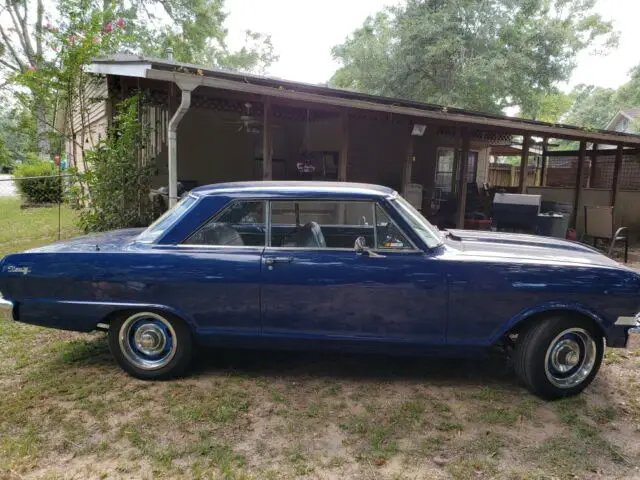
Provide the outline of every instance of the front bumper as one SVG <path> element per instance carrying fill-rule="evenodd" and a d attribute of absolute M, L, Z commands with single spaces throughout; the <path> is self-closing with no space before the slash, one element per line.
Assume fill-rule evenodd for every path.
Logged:
<path fill-rule="evenodd" d="M 624 316 L 618 317 L 614 325 L 610 330 L 610 332 L 615 334 L 611 337 L 616 337 L 619 342 L 617 346 L 626 347 L 629 339 L 631 336 L 636 337 L 640 337 L 640 313 L 632 317 L 630 316 Z M 613 343 L 618 343 L 614 341 Z"/>
<path fill-rule="evenodd" d="M 2 314 L 6 313 L 10 318 L 14 318 L 13 317 L 14 304 L 11 302 L 5 299 L 0 296 L 0 313 Z"/>

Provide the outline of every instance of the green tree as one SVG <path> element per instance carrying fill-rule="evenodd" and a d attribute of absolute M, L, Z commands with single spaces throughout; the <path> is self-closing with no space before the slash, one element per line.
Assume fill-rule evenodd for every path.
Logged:
<path fill-rule="evenodd" d="M 5 101 L 0 104 L 0 141 L 4 146 L 7 155 L 11 160 L 11 162 L 20 162 L 25 161 L 27 153 L 37 151 L 37 137 L 35 119 L 33 115 L 19 103 L 12 105 Z"/>
<path fill-rule="evenodd" d="M 505 107 L 518 106 L 524 112 L 537 115 L 540 100 L 545 93 L 557 94 L 556 84 L 568 79 L 575 66 L 576 54 L 592 47 L 608 48 L 618 40 L 610 24 L 593 12 L 594 0 L 407 0 L 405 4 L 387 10 L 367 19 L 364 24 L 333 50 L 333 56 L 343 65 L 330 80 L 332 85 L 361 91 L 489 112 L 502 112 Z"/>
<path fill-rule="evenodd" d="M 566 115 L 563 119 L 564 123 L 590 128 L 599 129 L 603 129 L 613 117 L 618 109 L 615 101 L 616 91 L 611 89 L 582 84 L 577 86 L 573 91 L 574 102 Z"/>
<path fill-rule="evenodd" d="M 0 173 L 4 168 L 9 167 L 13 164 L 13 160 L 10 152 L 7 147 L 4 139 L 0 136 Z"/>
<path fill-rule="evenodd" d="M 640 107 L 640 64 L 630 71 L 630 79 L 617 89 L 604 88 L 591 85 L 578 85 L 571 94 L 574 99 L 573 103 L 563 119 L 565 123 L 591 128 L 604 129 L 620 109 Z"/>
<path fill-rule="evenodd" d="M 630 71 L 630 80 L 621 86 L 619 88 L 614 95 L 613 102 L 618 108 L 625 108 L 640 107 L 640 65 L 638 65 Z"/>
<path fill-rule="evenodd" d="M 520 117 L 527 118 L 552 123 L 556 123 L 560 122 L 562 118 L 569 110 L 572 106 L 574 101 L 574 95 L 565 93 L 560 91 L 553 91 L 550 93 L 536 93 L 528 103 L 527 107 L 532 110 L 524 109 L 520 111 Z"/>
<path fill-rule="evenodd" d="M 238 51 L 230 51 L 226 44 L 224 0 L 53 0 L 49 3 L 42 0 L 6 0 L 0 11 L 0 76 L 4 81 L 1 88 L 9 89 L 24 108 L 35 117 L 38 153 L 45 156 L 57 153 L 60 143 L 52 130 L 57 108 L 65 104 L 60 100 L 71 100 L 71 92 L 64 89 L 77 89 L 81 85 L 70 81 L 70 76 L 79 79 L 77 69 L 92 57 L 111 54 L 119 51 L 165 57 L 167 47 L 172 47 L 176 61 L 196 63 L 206 66 L 221 66 L 249 71 L 263 72 L 276 58 L 269 36 L 254 32 L 247 32 L 247 44 Z"/>

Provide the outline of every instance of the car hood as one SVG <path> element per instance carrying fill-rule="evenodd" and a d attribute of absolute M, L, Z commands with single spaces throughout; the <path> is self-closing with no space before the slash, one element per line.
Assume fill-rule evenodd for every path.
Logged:
<path fill-rule="evenodd" d="M 133 243 L 135 239 L 144 229 L 140 228 L 125 229 L 116 230 L 76 237 L 68 240 L 60 241 L 49 245 L 29 250 L 25 253 L 62 252 L 102 251 L 121 251 L 127 248 Z"/>
<path fill-rule="evenodd" d="M 518 261 L 565 264 L 596 265 L 600 266 L 621 267 L 619 263 L 609 258 L 592 248 L 580 243 L 556 238 L 533 235 L 455 229 L 447 231 L 452 234 L 449 238 L 451 246 L 458 249 L 461 255 L 486 259 L 495 259 L 501 261 Z"/>

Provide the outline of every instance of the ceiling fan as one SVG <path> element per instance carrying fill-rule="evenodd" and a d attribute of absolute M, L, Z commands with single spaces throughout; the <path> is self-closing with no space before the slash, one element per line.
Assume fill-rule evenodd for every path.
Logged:
<path fill-rule="evenodd" d="M 223 122 L 226 125 L 238 126 L 237 132 L 245 132 L 251 134 L 260 134 L 263 124 L 262 120 L 252 114 L 252 104 L 249 102 L 245 102 L 243 108 L 243 110 L 238 120 Z"/>

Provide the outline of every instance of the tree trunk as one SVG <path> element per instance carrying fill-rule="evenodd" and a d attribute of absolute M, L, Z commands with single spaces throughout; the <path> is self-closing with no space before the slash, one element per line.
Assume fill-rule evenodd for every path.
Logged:
<path fill-rule="evenodd" d="M 50 144 L 48 136 L 48 129 L 46 115 L 46 106 L 44 102 L 38 101 L 36 108 L 36 126 L 38 138 L 38 150 L 41 156 L 46 157 L 50 156 Z"/>

